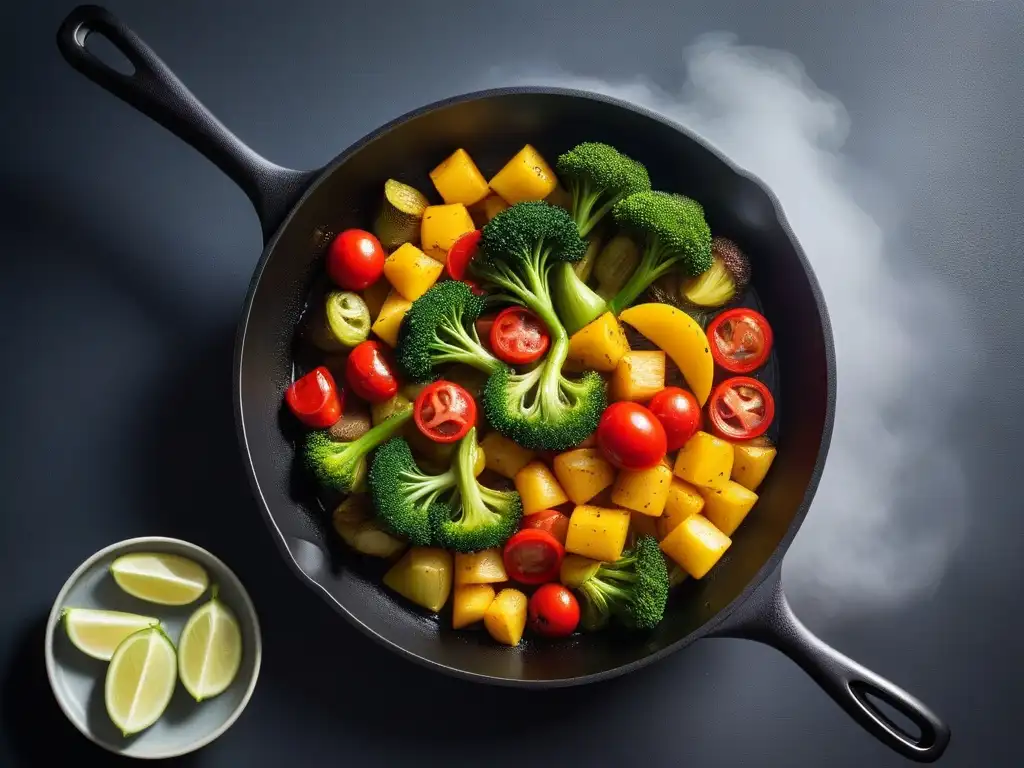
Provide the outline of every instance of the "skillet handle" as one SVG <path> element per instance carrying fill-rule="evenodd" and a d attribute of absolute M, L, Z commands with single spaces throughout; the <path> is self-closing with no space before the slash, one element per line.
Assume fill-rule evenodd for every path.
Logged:
<path fill-rule="evenodd" d="M 871 734 L 897 752 L 914 761 L 928 763 L 938 760 L 947 748 L 950 737 L 950 728 L 923 703 L 909 693 L 829 646 L 806 628 L 793 613 L 781 586 L 780 569 L 776 569 L 745 604 L 741 606 L 713 633 L 717 636 L 752 639 L 774 647 L 792 659 L 806 672 L 850 715 Z M 917 737 L 908 733 L 873 702 L 868 696 L 885 702 L 911 721 L 921 732 Z"/>
<path fill-rule="evenodd" d="M 74 9 L 62 23 L 57 34 L 58 48 L 68 63 L 95 83 L 159 123 L 202 153 L 240 186 L 253 203 L 261 224 L 265 241 L 270 238 L 318 172 L 302 172 L 284 168 L 268 161 L 248 147 L 212 115 L 159 58 L 132 30 L 106 9 L 93 5 L 83 5 Z M 125 74 L 106 64 L 87 48 L 86 40 L 92 34 L 103 36 L 125 55 L 135 71 Z"/>

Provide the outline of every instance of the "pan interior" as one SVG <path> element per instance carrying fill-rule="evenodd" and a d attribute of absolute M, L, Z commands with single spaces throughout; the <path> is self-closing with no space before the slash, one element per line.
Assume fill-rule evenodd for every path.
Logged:
<path fill-rule="evenodd" d="M 554 681 L 616 672 L 670 646 L 692 641 L 718 612 L 730 604 L 769 561 L 784 549 L 806 511 L 805 491 L 815 480 L 830 398 L 827 340 L 812 281 L 766 193 L 699 143 L 656 118 L 613 103 L 568 94 L 507 92 L 450 103 L 394 123 L 337 158 L 293 213 L 269 249 L 251 303 L 240 359 L 241 420 L 253 471 L 275 535 L 279 535 L 298 566 L 359 625 L 409 655 L 462 674 L 511 682 Z M 381 565 L 344 552 L 305 485 L 293 475 L 293 436 L 282 408 L 282 393 L 292 379 L 292 339 L 310 287 L 321 270 L 319 255 L 330 233 L 349 227 L 369 227 L 379 205 L 383 180 L 393 177 L 432 192 L 428 170 L 458 146 L 466 148 L 488 178 L 525 143 L 533 144 L 549 160 L 582 140 L 606 141 L 648 165 L 654 187 L 684 193 L 703 203 L 712 232 L 734 239 L 752 259 L 756 300 L 773 325 L 776 352 L 766 375 L 776 397 L 779 454 L 760 491 L 760 500 L 737 534 L 724 560 L 701 582 L 689 580 L 675 590 L 665 620 L 651 633 L 630 634 L 606 632 L 558 643 L 526 643 L 516 650 L 497 646 L 482 632 L 451 631 L 449 616 L 430 618 L 380 587 Z"/>

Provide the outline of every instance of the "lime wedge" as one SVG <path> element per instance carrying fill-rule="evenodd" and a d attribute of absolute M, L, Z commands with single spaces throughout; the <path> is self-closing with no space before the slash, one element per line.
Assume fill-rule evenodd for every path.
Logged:
<path fill-rule="evenodd" d="M 129 635 L 115 650 L 108 668 L 105 683 L 105 702 L 109 717 L 125 736 L 137 733 L 153 725 L 163 713 L 171 699 L 177 679 L 176 651 L 170 640 L 159 627 L 150 627 Z"/>
<path fill-rule="evenodd" d="M 79 608 L 68 608 L 63 611 L 63 619 L 66 632 L 73 645 L 86 654 L 94 658 L 106 661 L 110 660 L 115 650 L 127 636 L 146 628 L 160 624 L 157 618 L 116 611 Z"/>
<path fill-rule="evenodd" d="M 130 553 L 117 558 L 110 566 L 110 570 L 117 584 L 127 593 L 140 599 L 164 605 L 186 605 L 198 599 L 206 589 L 209 583 L 208 575 L 203 567 L 182 556 L 164 553 Z"/>
<path fill-rule="evenodd" d="M 240 628 L 234 615 L 228 607 L 215 597 L 195 611 L 185 624 L 179 640 L 178 671 L 183 685 L 198 702 L 219 695 L 231 684 L 239 669 L 242 653 L 242 642 Z"/>

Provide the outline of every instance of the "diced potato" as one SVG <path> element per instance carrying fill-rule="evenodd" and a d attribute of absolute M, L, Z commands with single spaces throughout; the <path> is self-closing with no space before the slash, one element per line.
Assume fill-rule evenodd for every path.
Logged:
<path fill-rule="evenodd" d="M 371 329 L 379 338 L 393 348 L 397 345 L 397 340 L 401 322 L 411 306 L 412 302 L 404 298 L 397 291 L 393 290 L 387 296 Z"/>
<path fill-rule="evenodd" d="M 495 597 L 495 588 L 488 584 L 455 585 L 453 597 L 453 629 L 461 629 L 482 620 Z"/>
<path fill-rule="evenodd" d="M 606 372 L 613 372 L 622 358 L 630 349 L 624 330 L 611 312 L 607 312 L 571 336 L 569 344 L 568 358 L 580 365 L 584 370 L 589 369 Z"/>
<path fill-rule="evenodd" d="M 453 573 L 452 554 L 442 549 L 425 547 L 413 547 L 384 575 L 383 582 L 386 586 L 416 604 L 434 613 L 439 612 L 447 601 L 452 589 Z"/>
<path fill-rule="evenodd" d="M 746 443 L 737 443 L 733 445 L 734 459 L 731 475 L 731 479 L 751 491 L 756 491 L 765 477 L 777 454 L 777 449 L 773 446 L 763 446 Z"/>
<path fill-rule="evenodd" d="M 568 554 L 564 557 L 560 570 L 560 580 L 563 585 L 571 589 L 577 589 L 594 575 L 600 567 L 601 562 L 575 554 Z"/>
<path fill-rule="evenodd" d="M 481 228 L 502 211 L 506 209 L 508 205 L 500 196 L 492 193 L 476 204 L 469 208 L 470 214 L 477 226 L 477 228 Z"/>
<path fill-rule="evenodd" d="M 613 372 L 609 385 L 609 401 L 622 401 L 645 402 L 665 388 L 666 363 L 666 354 L 658 349 L 653 351 L 631 351 L 624 354 Z"/>
<path fill-rule="evenodd" d="M 691 515 L 672 531 L 660 544 L 661 550 L 667 554 L 691 576 L 696 579 L 703 578 L 719 560 L 732 543 L 730 538 L 715 527 L 711 522 L 701 515 Z"/>
<path fill-rule="evenodd" d="M 730 477 L 733 461 L 733 449 L 730 443 L 703 431 L 697 431 L 679 451 L 674 468 L 675 475 L 696 486 L 719 489 L 724 487 Z"/>
<path fill-rule="evenodd" d="M 448 204 L 459 203 L 470 206 L 484 199 L 490 191 L 487 181 L 465 149 L 459 148 L 430 172 L 430 177 L 442 199 Z"/>
<path fill-rule="evenodd" d="M 660 518 L 650 516 L 640 512 L 632 512 L 630 526 L 632 533 L 636 536 L 651 536 L 655 538 L 659 538 L 657 528 Z"/>
<path fill-rule="evenodd" d="M 684 520 L 691 515 L 700 513 L 704 506 L 704 499 L 696 487 L 678 478 L 673 478 L 670 488 L 663 515 L 657 520 L 659 538 L 665 538 L 670 533 Z"/>
<path fill-rule="evenodd" d="M 391 285 L 386 278 L 382 277 L 362 291 L 362 296 L 364 301 L 369 309 L 371 321 L 376 320 L 386 299 L 391 291 Z"/>
<path fill-rule="evenodd" d="M 407 300 L 414 301 L 425 293 L 440 277 L 444 268 L 442 264 L 426 255 L 417 247 L 409 242 L 402 245 L 387 257 L 383 269 L 388 282 Z"/>
<path fill-rule="evenodd" d="M 338 535 L 348 546 L 365 555 L 383 558 L 389 558 L 405 549 L 407 543 L 386 531 L 373 519 L 369 499 L 365 494 L 357 493 L 348 496 L 332 513 L 332 525 Z"/>
<path fill-rule="evenodd" d="M 554 206 L 562 207 L 568 211 L 572 212 L 572 196 L 566 188 L 556 181 L 556 185 L 552 192 L 545 197 L 545 201 Z"/>
<path fill-rule="evenodd" d="M 484 617 L 484 624 L 489 634 L 497 642 L 512 646 L 518 645 L 522 637 L 526 625 L 528 601 L 525 594 L 515 589 L 503 589 L 494 599 L 486 611 Z"/>
<path fill-rule="evenodd" d="M 700 489 L 705 502 L 702 514 L 726 535 L 731 537 L 753 507 L 758 499 L 757 494 L 734 481 L 729 480 L 722 489 Z"/>
<path fill-rule="evenodd" d="M 570 524 L 565 547 L 565 551 L 604 561 L 615 561 L 621 556 L 629 530 L 630 520 L 630 512 L 625 510 L 582 505 L 575 508 L 570 518 Z"/>
<path fill-rule="evenodd" d="M 427 255 L 444 264 L 446 260 L 448 251 L 458 238 L 476 228 L 474 223 L 466 207 L 462 203 L 429 206 L 424 212 L 421 224 L 421 247 Z"/>
<path fill-rule="evenodd" d="M 543 200 L 554 191 L 557 185 L 557 176 L 545 160 L 535 148 L 527 143 L 490 181 L 489 186 L 510 205 L 529 200 Z"/>
<path fill-rule="evenodd" d="M 514 479 L 519 471 L 533 460 L 535 453 L 521 446 L 496 432 L 489 432 L 480 443 L 486 453 L 486 467 L 500 475 L 509 479 Z"/>
<path fill-rule="evenodd" d="M 621 470 L 616 478 L 612 491 L 612 502 L 618 506 L 653 517 L 661 517 L 666 504 L 672 480 L 672 471 L 664 465 L 660 464 L 645 470 Z"/>
<path fill-rule="evenodd" d="M 522 500 L 524 515 L 534 514 L 543 510 L 556 507 L 570 500 L 549 468 L 541 461 L 534 460 L 518 471 L 514 478 L 514 484 Z"/>
<path fill-rule="evenodd" d="M 561 453 L 553 459 L 553 468 L 558 481 L 571 501 L 578 505 L 585 504 L 614 482 L 616 470 L 604 457 L 600 450 L 595 448 L 580 448 Z"/>
<path fill-rule="evenodd" d="M 397 413 L 403 411 L 412 406 L 412 401 L 400 392 L 395 395 L 384 402 L 371 404 L 370 408 L 372 425 L 376 425 L 381 423 Z"/>
<path fill-rule="evenodd" d="M 455 577 L 455 585 L 476 584 L 490 584 L 504 582 L 508 579 L 503 560 L 501 548 L 492 548 L 473 553 L 456 553 L 454 557 Z"/>

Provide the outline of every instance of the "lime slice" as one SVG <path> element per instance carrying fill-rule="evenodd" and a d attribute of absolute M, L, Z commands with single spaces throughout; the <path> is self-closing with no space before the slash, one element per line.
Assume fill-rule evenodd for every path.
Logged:
<path fill-rule="evenodd" d="M 164 605 L 185 605 L 193 602 L 201 596 L 209 584 L 208 575 L 203 567 L 182 556 L 164 553 L 130 553 L 117 558 L 110 566 L 111 573 L 119 586 L 127 593 L 140 599 Z"/>
<path fill-rule="evenodd" d="M 242 653 L 242 642 L 240 628 L 234 615 L 228 607 L 215 597 L 193 613 L 184 626 L 179 640 L 178 671 L 183 685 L 198 702 L 219 695 L 231 684 L 239 669 Z"/>
<path fill-rule="evenodd" d="M 81 651 L 94 658 L 106 661 L 110 660 L 115 650 L 129 635 L 151 626 L 160 625 L 157 618 L 116 611 L 79 608 L 68 608 L 63 611 L 64 626 L 69 639 Z"/>
<path fill-rule="evenodd" d="M 164 712 L 171 699 L 177 679 L 176 651 L 170 640 L 159 627 L 150 627 L 130 635 L 116 648 L 108 668 L 105 683 L 105 702 L 109 717 L 125 736 L 140 732 L 154 724 Z"/>

